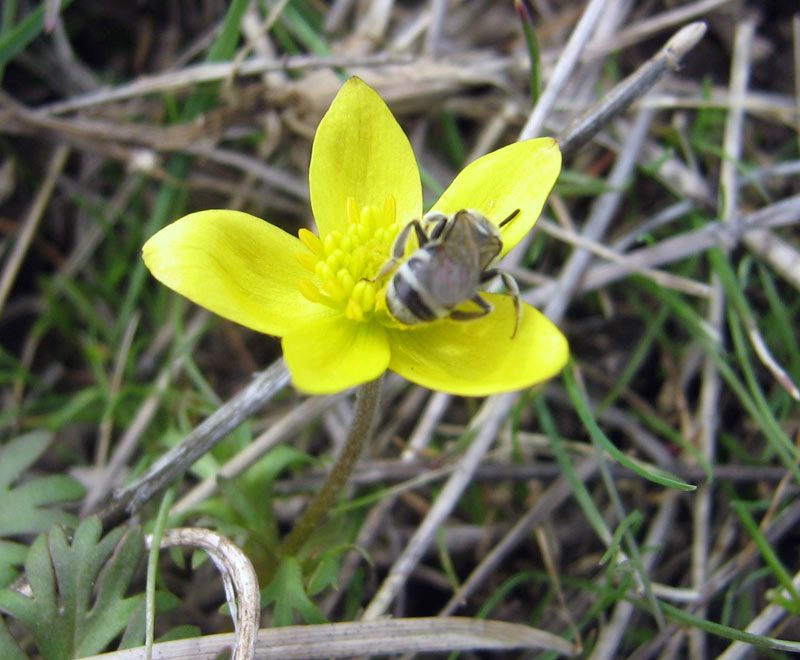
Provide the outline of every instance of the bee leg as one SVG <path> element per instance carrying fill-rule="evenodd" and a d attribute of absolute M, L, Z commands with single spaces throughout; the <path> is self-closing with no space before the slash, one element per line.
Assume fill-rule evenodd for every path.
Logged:
<path fill-rule="evenodd" d="M 481 311 L 454 310 L 450 313 L 449 318 L 461 321 L 477 319 L 487 315 L 495 308 L 478 294 L 469 299 L 480 307 Z"/>
<path fill-rule="evenodd" d="M 509 274 L 501 271 L 500 276 L 506 289 L 513 300 L 515 308 L 515 322 L 514 329 L 511 336 L 512 340 L 515 337 L 521 321 L 523 313 L 519 287 L 515 279 Z"/>
<path fill-rule="evenodd" d="M 416 234 L 418 241 L 420 247 L 428 243 L 430 239 L 425 233 L 419 220 L 415 219 L 408 224 L 399 232 L 392 245 L 391 258 L 382 266 L 380 270 L 374 278 L 367 281 L 375 282 L 391 272 L 404 255 L 411 230 L 413 228 Z"/>
<path fill-rule="evenodd" d="M 447 224 L 448 216 L 438 211 L 433 211 L 428 213 L 423 217 L 423 221 L 426 227 L 430 228 L 429 234 L 429 240 L 434 240 L 439 238 L 443 232 Z"/>
<path fill-rule="evenodd" d="M 502 281 L 505 288 L 512 298 L 515 308 L 515 325 L 511 338 L 513 339 L 516 335 L 523 313 L 519 287 L 515 279 L 510 274 L 498 269 L 492 269 L 484 272 L 481 278 L 481 283 L 487 282 L 495 277 L 499 277 Z"/>

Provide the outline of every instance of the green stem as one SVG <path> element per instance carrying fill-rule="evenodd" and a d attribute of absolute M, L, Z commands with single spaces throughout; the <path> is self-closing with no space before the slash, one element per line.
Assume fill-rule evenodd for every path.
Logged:
<path fill-rule="evenodd" d="M 172 485 L 164 494 L 161 501 L 152 534 L 147 566 L 146 584 L 145 619 L 145 654 L 146 660 L 151 660 L 154 637 L 155 601 L 156 580 L 161 539 L 167 523 L 169 511 L 173 503 L 176 490 L 176 486 Z"/>
<path fill-rule="evenodd" d="M 294 527 L 281 544 L 278 552 L 278 556 L 295 556 L 315 530 L 334 503 L 339 493 L 345 486 L 371 432 L 380 397 L 381 378 L 361 385 L 357 393 L 353 422 L 342 452 L 322 487 L 307 507 Z"/>

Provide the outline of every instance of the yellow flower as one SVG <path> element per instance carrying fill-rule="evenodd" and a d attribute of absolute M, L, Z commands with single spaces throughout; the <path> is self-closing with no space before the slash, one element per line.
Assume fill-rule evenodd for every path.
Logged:
<path fill-rule="evenodd" d="M 512 338 L 516 318 L 513 301 L 508 295 L 482 294 L 495 308 L 490 314 L 469 322 L 443 319 L 406 327 L 393 319 L 385 307 L 385 291 L 392 274 L 372 281 L 389 258 L 393 241 L 402 228 L 422 215 L 422 192 L 418 168 L 409 141 L 378 94 L 356 77 L 345 83 L 319 125 L 313 145 L 309 174 L 311 204 L 319 235 L 301 228 L 298 238 L 259 218 L 238 211 L 212 210 L 189 214 L 158 232 L 143 247 L 144 262 L 158 280 L 203 307 L 254 330 L 281 337 L 284 356 L 298 389 L 313 393 L 333 392 L 377 378 L 387 367 L 414 382 L 433 389 L 469 396 L 482 396 L 526 387 L 558 374 L 568 358 L 567 342 L 558 329 L 538 311 L 525 303 L 517 334 Z M 463 209 L 475 209 L 497 225 L 518 208 L 520 213 L 501 229 L 504 255 L 532 228 L 559 173 L 562 159 L 556 142 L 548 137 L 511 144 L 473 162 L 460 173 L 432 208 L 449 215 Z M 412 237 L 406 256 L 417 246 Z"/>

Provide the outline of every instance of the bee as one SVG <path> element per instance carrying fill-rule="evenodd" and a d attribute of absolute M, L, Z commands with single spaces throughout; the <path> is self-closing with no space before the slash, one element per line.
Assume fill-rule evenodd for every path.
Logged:
<path fill-rule="evenodd" d="M 389 312 L 398 322 L 407 325 L 414 325 L 439 319 L 470 320 L 482 317 L 493 311 L 493 306 L 480 295 L 479 288 L 498 276 L 515 304 L 516 318 L 511 339 L 515 337 L 522 315 L 522 309 L 518 285 L 511 275 L 501 270 L 491 267 L 501 252 L 503 244 L 499 228 L 513 220 L 521 212 L 517 208 L 497 226 L 480 213 L 472 210 L 461 210 L 451 215 L 435 212 L 427 213 L 422 220 L 413 220 L 400 231 L 392 245 L 391 258 L 381 269 L 375 280 L 389 274 L 405 254 L 407 243 L 413 230 L 420 246 L 394 272 L 387 288 L 386 301 Z M 466 301 L 472 301 L 479 309 L 458 309 Z"/>

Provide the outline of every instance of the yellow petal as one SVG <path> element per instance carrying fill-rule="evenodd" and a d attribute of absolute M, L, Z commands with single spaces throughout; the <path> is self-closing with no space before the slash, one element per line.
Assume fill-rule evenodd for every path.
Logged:
<path fill-rule="evenodd" d="M 392 353 L 389 367 L 407 379 L 431 389 L 467 396 L 484 396 L 528 387 L 556 375 L 565 365 L 569 354 L 566 338 L 542 313 L 527 304 L 523 304 L 523 317 L 514 340 L 510 338 L 514 328 L 515 314 L 513 303 L 509 296 L 497 294 L 481 294 L 495 306 L 495 310 L 487 316 L 471 321 L 441 320 L 409 330 L 391 330 L 389 337 Z"/>
<path fill-rule="evenodd" d="M 228 319 L 260 332 L 281 336 L 297 326 L 333 313 L 329 308 L 308 301 L 298 290 L 298 281 L 309 274 L 298 262 L 294 254 L 307 250 L 298 239 L 263 220 L 242 212 L 226 210 L 210 210 L 191 214 L 167 226 L 148 240 L 143 249 L 144 262 L 159 281 L 198 304 Z"/>
<path fill-rule="evenodd" d="M 519 208 L 521 212 L 502 229 L 503 239 L 503 249 L 501 255 L 505 255 L 533 227 L 560 172 L 561 166 L 561 155 L 556 141 L 551 138 L 537 138 L 512 144 L 490 153 L 474 161 L 461 171 L 432 208 L 448 215 L 463 209 L 478 210 L 494 223 L 498 224 Z"/>
<path fill-rule="evenodd" d="M 404 223 L 420 216 L 422 208 L 422 193 L 419 172 L 410 143 L 390 111 L 376 92 L 358 78 L 351 78 L 340 90 L 318 127 L 312 149 L 309 176 L 311 205 L 321 238 L 335 230 L 345 233 L 348 197 L 353 197 L 360 207 L 372 206 L 383 210 L 388 195 L 394 196 L 399 222 Z"/>
<path fill-rule="evenodd" d="M 361 323 L 348 320 L 341 314 L 296 328 L 282 339 L 283 354 L 296 387 L 308 393 L 319 394 L 336 392 L 375 379 L 385 371 L 389 362 L 389 348 L 385 328 L 375 323 Z"/>

